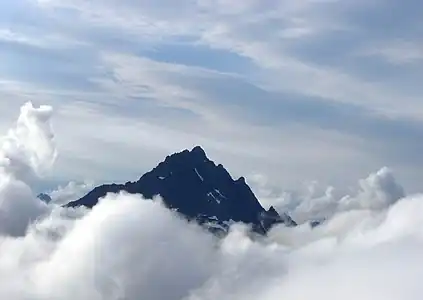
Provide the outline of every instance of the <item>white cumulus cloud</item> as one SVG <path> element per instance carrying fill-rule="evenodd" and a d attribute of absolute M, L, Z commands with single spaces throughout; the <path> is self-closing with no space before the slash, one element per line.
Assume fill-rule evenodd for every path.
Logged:
<path fill-rule="evenodd" d="M 33 182 L 35 176 L 44 174 L 52 165 L 56 157 L 56 151 L 54 143 L 54 138 L 49 121 L 52 113 L 52 108 L 47 106 L 42 106 L 38 108 L 34 108 L 32 103 L 26 103 L 21 109 L 15 128 L 10 129 L 7 134 L 0 140 L 0 232 L 4 232 L 16 235 L 23 235 L 29 222 L 39 216 L 45 208 L 43 204 L 34 199 L 32 192 L 28 184 Z"/>
<path fill-rule="evenodd" d="M 401 184 L 397 182 L 392 171 L 388 167 L 383 167 L 378 171 L 369 175 L 364 179 L 359 180 L 357 188 L 346 195 L 341 193 L 332 186 L 323 187 L 316 181 L 307 184 L 303 190 L 293 191 L 283 191 L 269 185 L 266 177 L 260 174 L 256 174 L 251 177 L 252 183 L 260 196 L 265 206 L 273 205 L 280 212 L 288 211 L 298 223 L 327 219 L 340 212 L 355 210 L 367 210 L 376 211 L 383 210 L 394 204 L 405 196 L 405 191 Z"/>
<path fill-rule="evenodd" d="M 292 228 L 277 226 L 265 237 L 254 239 L 247 234 L 247 228 L 240 224 L 235 224 L 226 238 L 219 239 L 193 223 L 189 223 L 162 205 L 160 197 L 150 202 L 139 195 L 121 194 L 108 194 L 91 210 L 83 208 L 66 208 L 55 205 L 47 206 L 35 198 L 28 183 L 21 176 L 23 169 L 36 173 L 40 169 L 46 170 L 56 153 L 49 125 L 50 112 L 27 105 L 32 112 L 27 125 L 29 134 L 14 140 L 18 156 L 8 149 L 1 154 L 12 162 L 3 165 L 0 181 L 1 212 L 0 233 L 0 298 L 16 300 L 91 299 L 95 300 L 150 299 L 164 300 L 253 299 L 273 300 L 277 299 L 296 300 L 317 299 L 334 300 L 365 299 L 378 300 L 421 299 L 423 289 L 420 280 L 423 275 L 422 261 L 423 229 L 423 195 L 405 196 L 402 188 L 386 167 L 360 182 L 356 195 L 321 202 L 337 203 L 330 210 L 323 204 L 322 209 L 331 213 L 331 218 L 321 225 L 313 229 L 306 224 Z M 315 208 L 299 198 L 294 208 L 300 207 L 305 214 L 308 208 L 314 214 Z M 78 190 L 71 186 L 61 190 Z M 28 219 L 26 212 L 37 217 Z M 330 191 L 324 196 L 330 199 Z"/>
<path fill-rule="evenodd" d="M 52 191 L 48 194 L 51 198 L 53 203 L 61 205 L 66 204 L 72 201 L 76 200 L 80 198 L 90 191 L 90 190 L 94 188 L 94 183 L 90 181 L 80 183 L 72 181 L 64 186 L 60 186 L 56 189 Z"/>

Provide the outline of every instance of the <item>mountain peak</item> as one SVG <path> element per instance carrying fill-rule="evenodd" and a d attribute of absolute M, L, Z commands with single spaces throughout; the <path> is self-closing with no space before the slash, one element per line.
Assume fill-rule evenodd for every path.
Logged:
<path fill-rule="evenodd" d="M 47 204 L 49 204 L 52 200 L 52 199 L 48 194 L 44 193 L 41 193 L 37 195 L 37 198 L 46 203 Z"/>
<path fill-rule="evenodd" d="M 196 146 L 191 150 L 191 154 L 192 154 L 199 157 L 206 159 L 208 159 L 205 151 L 201 146 Z"/>
<path fill-rule="evenodd" d="M 136 194 L 142 194 L 145 198 L 150 199 L 157 195 L 161 196 L 166 206 L 175 210 L 189 219 L 215 220 L 220 223 L 232 221 L 250 224 L 258 231 L 264 232 L 274 224 L 283 222 L 276 211 L 268 212 L 263 208 L 246 182 L 244 177 L 234 180 L 227 170 L 221 164 L 217 165 L 207 158 L 206 152 L 200 146 L 196 146 L 191 151 L 187 150 L 172 154 L 151 171 L 145 174 L 137 182 L 129 182 L 121 185 L 115 184 L 99 186 L 82 198 L 67 205 L 70 206 L 81 206 L 93 207 L 97 203 L 99 198 L 103 197 L 109 192 L 115 193 L 121 191 Z M 266 220 L 264 226 L 262 220 Z"/>
<path fill-rule="evenodd" d="M 236 181 L 242 184 L 246 184 L 246 180 L 245 177 L 241 176 L 242 177 L 239 177 Z"/>
<path fill-rule="evenodd" d="M 196 165 L 211 161 L 207 156 L 205 151 L 200 146 L 196 146 L 191 150 L 186 149 L 172 154 L 167 156 L 163 162 L 159 163 L 158 167 L 162 165 L 167 165 L 173 168 L 177 167 L 178 168 L 183 166 L 181 165 Z"/>
<path fill-rule="evenodd" d="M 272 205 L 268 210 L 268 214 L 270 215 L 277 216 L 275 215 L 279 216 L 279 215 L 276 210 Z"/>

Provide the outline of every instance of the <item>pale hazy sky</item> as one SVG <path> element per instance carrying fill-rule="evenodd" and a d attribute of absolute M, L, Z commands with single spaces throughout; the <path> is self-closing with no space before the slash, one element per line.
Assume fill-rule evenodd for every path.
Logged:
<path fill-rule="evenodd" d="M 212 159 L 224 164 L 235 176 L 267 175 L 270 184 L 291 188 L 305 181 L 317 179 L 325 184 L 347 186 L 384 166 L 390 167 L 408 190 L 418 190 L 423 173 L 423 108 L 421 79 L 423 75 L 423 2 L 416 0 L 245 0 L 161 0 L 157 1 L 131 0 L 3 0 L 0 10 L 0 127 L 4 132 L 18 116 L 20 105 L 29 100 L 36 104 L 50 104 L 56 109 L 53 123 L 60 154 L 52 176 L 55 181 L 92 179 L 99 182 L 132 180 L 151 168 L 168 153 L 201 144 Z"/>

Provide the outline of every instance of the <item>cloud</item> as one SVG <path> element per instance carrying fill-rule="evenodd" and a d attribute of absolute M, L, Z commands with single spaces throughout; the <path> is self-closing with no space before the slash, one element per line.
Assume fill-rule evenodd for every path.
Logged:
<path fill-rule="evenodd" d="M 78 183 L 73 181 L 64 186 L 60 186 L 56 189 L 48 193 L 51 198 L 53 203 L 61 205 L 71 202 L 69 201 L 74 201 L 80 198 L 86 194 L 94 188 L 94 182 L 88 182 Z"/>
<path fill-rule="evenodd" d="M 399 40 L 390 41 L 387 43 L 379 45 L 375 45 L 367 49 L 363 49 L 358 55 L 371 56 L 381 57 L 390 63 L 396 65 L 405 65 L 412 64 L 419 65 L 423 60 L 423 56 L 422 45 L 417 41 L 412 40 L 410 41 L 398 39 Z"/>
<path fill-rule="evenodd" d="M 81 208 L 64 208 L 56 205 L 42 206 L 42 215 L 38 209 L 42 203 L 35 198 L 23 174 L 25 170 L 32 175 L 49 167 L 55 156 L 54 140 L 50 127 L 51 107 L 34 108 L 30 103 L 22 107 L 17 129 L 9 131 L 5 138 L 16 147 L 4 146 L 2 156 L 12 164 L 4 164 L 0 181 L 1 210 L 7 209 L 7 219 L 0 219 L 0 297 L 14 300 L 91 299 L 97 300 L 144 299 L 206 300 L 219 298 L 224 300 L 251 299 L 277 299 L 298 300 L 314 298 L 331 300 L 356 298 L 377 300 L 420 299 L 423 292 L 420 281 L 423 271 L 418 262 L 422 260 L 422 220 L 423 206 L 422 195 L 405 196 L 403 188 L 397 182 L 388 168 L 384 168 L 361 181 L 356 195 L 342 198 L 331 212 L 333 216 L 320 226 L 312 229 L 306 224 L 294 228 L 281 226 L 275 227 L 267 237 L 251 238 L 245 225 L 235 224 L 226 238 L 218 239 L 194 223 L 190 223 L 163 206 L 160 198 L 145 200 L 142 196 L 123 193 L 106 195 L 92 210 Z M 302 213 L 318 214 L 310 199 L 299 199 L 296 208 L 301 207 Z M 74 183 L 57 191 L 56 198 L 71 194 L 78 189 Z M 267 181 L 261 176 L 256 176 L 255 181 L 265 187 Z M 318 208 L 327 213 L 328 207 L 323 205 Z M 33 214 L 38 218 L 27 218 L 26 212 Z M 311 187 L 309 194 L 313 195 L 316 191 Z"/>
<path fill-rule="evenodd" d="M 365 299 L 419 299 L 422 291 L 419 279 L 423 274 L 416 261 L 421 261 L 421 222 L 419 216 L 422 212 L 421 197 L 411 197 L 400 201 L 384 212 L 345 212 L 313 231 L 306 228 L 276 228 L 265 241 L 250 240 L 242 226 L 235 226 L 229 236 L 220 242 L 201 229 L 179 218 L 161 205 L 159 201 L 146 201 L 135 195 L 120 194 L 106 196 L 92 211 L 80 212 L 69 217 L 70 212 L 56 211 L 47 218 L 36 223 L 23 239 L 4 239 L 1 245 L 0 268 L 2 279 L 0 287 L 0 295 L 8 296 L 12 299 L 70 299 L 91 297 L 89 299 L 132 299 L 136 298 L 173 299 L 273 299 L 308 299 L 312 296 L 327 299 L 353 299 L 358 296 Z M 18 254 L 21 261 L 15 260 Z"/>
<path fill-rule="evenodd" d="M 414 110 L 399 106 L 397 99 L 401 98 L 408 103 L 410 107 L 418 107 L 418 93 L 399 93 L 383 80 L 369 82 L 364 71 L 371 72 L 367 67 L 368 63 L 353 55 L 357 50 L 375 43 L 392 42 L 394 37 L 386 37 L 385 27 L 391 17 L 384 13 L 386 7 L 400 15 L 406 10 L 412 18 L 408 20 L 397 18 L 395 28 L 411 27 L 410 39 L 416 38 L 421 27 L 413 11 L 413 6 L 421 7 L 416 1 L 409 1 L 400 7 L 393 1 L 382 2 L 372 1 L 252 1 L 241 4 L 233 4 L 226 1 L 183 1 L 176 9 L 169 1 L 136 3 L 132 1 L 89 1 L 38 1 L 39 9 L 46 14 L 54 10 L 60 14 L 61 10 L 72 10 L 74 19 L 90 30 L 79 30 L 76 35 L 82 40 L 95 40 L 101 47 L 99 52 L 116 50 L 116 39 L 123 34 L 127 35 L 119 44 L 132 44 L 118 51 L 143 57 L 150 55 L 141 49 L 150 48 L 165 47 L 169 50 L 155 59 L 164 61 L 172 57 L 173 45 L 186 45 L 186 56 L 191 56 L 190 51 L 195 52 L 198 45 L 209 48 L 211 59 L 219 60 L 219 53 L 230 53 L 238 57 L 246 58 L 244 65 L 251 61 L 254 67 L 250 67 L 246 73 L 242 68 L 236 73 L 245 75 L 250 81 L 285 92 L 289 91 L 301 95 L 325 98 L 341 103 L 354 104 L 389 115 L 410 115 L 421 117 Z M 144 44 L 134 43 L 134 39 L 142 40 Z M 105 42 L 105 31 L 108 35 L 109 43 Z M 391 68 L 387 73 L 391 74 L 396 70 Z M 217 55 L 212 53 L 216 49 L 220 50 Z M 373 25 L 366 18 L 375 20 Z M 208 65 L 206 57 L 203 65 Z M 379 74 L 379 78 L 384 78 L 384 74 Z M 189 59 L 184 60 L 189 66 Z"/>
<path fill-rule="evenodd" d="M 0 146 L 0 298 L 16 300 L 75 299 L 296 299 L 421 299 L 422 195 L 405 195 L 402 180 L 406 171 L 416 187 L 421 187 L 421 119 L 421 78 L 419 44 L 414 41 L 421 36 L 421 1 L 407 1 L 184 1 L 175 6 L 173 1 L 102 1 L 18 1 L 5 2 L 0 13 L 0 53 L 3 63 L 0 67 L 1 119 L 3 129 L 17 105 L 30 99 L 56 104 L 58 117 L 55 123 L 57 138 L 53 138 L 49 122 L 52 111 L 47 107 L 24 106 L 16 127 L 8 132 Z M 263 240 L 251 240 L 242 225 L 236 225 L 224 240 L 219 241 L 193 224 L 189 224 L 161 206 L 160 201 L 152 202 L 133 195 L 108 195 L 92 211 L 67 209 L 43 205 L 33 194 L 41 175 L 47 175 L 56 155 L 54 140 L 61 149 L 54 178 L 89 176 L 99 180 L 126 180 L 146 171 L 167 154 L 201 142 L 214 158 L 240 175 L 251 170 L 265 171 L 269 178 L 254 178 L 266 203 L 291 212 L 302 222 L 318 218 L 329 218 L 313 231 L 307 224 L 294 228 L 277 227 Z M 81 194 L 89 185 L 71 183 L 51 192 L 57 203 L 63 203 Z M 344 191 L 351 179 L 387 163 L 399 170 L 397 177 L 385 167 L 361 180 L 353 190 Z M 297 182 L 315 178 L 323 181 L 322 186 L 313 183 L 300 192 L 283 192 Z M 342 186 L 341 190 L 325 185 L 333 179 Z"/>
<path fill-rule="evenodd" d="M 77 168 L 83 168 L 88 179 L 115 181 L 126 180 L 146 171 L 168 151 L 176 151 L 200 142 L 205 144 L 219 160 L 236 172 L 242 174 L 255 169 L 281 179 L 287 187 L 291 187 L 312 172 L 311 179 L 317 177 L 347 185 L 358 177 L 384 165 L 393 166 L 408 188 L 418 189 L 421 166 L 421 71 L 418 62 L 418 39 L 421 35 L 420 2 L 413 0 L 399 2 L 391 0 L 383 1 L 244 1 L 240 3 L 219 0 L 181 1 L 177 6 L 170 0 L 146 1 L 17 0 L 4 5 L 0 14 L 0 56 L 3 62 L 0 68 L 0 125 L 5 128 L 11 107 L 29 100 L 54 105 L 61 116 L 56 121 L 60 135 L 58 144 L 63 150 L 57 164 L 60 185 L 79 176 Z M 82 130 L 80 115 L 65 111 L 76 107 L 83 116 L 91 115 L 123 130 L 132 131 L 161 127 L 160 142 L 153 145 L 119 133 L 98 136 L 95 140 L 89 132 L 102 132 L 101 126 L 87 119 Z M 397 57 L 408 57 L 413 63 L 394 65 L 381 54 L 382 49 Z M 111 159 L 117 148 L 128 155 L 120 165 Z M 245 159 L 233 160 L 233 152 L 249 152 Z M 350 173 L 339 176 L 343 168 L 350 168 Z M 269 149 L 278 149 L 279 154 L 268 155 Z M 76 148 L 79 154 L 67 154 Z M 361 51 L 370 55 L 356 55 Z M 148 153 L 140 159 L 139 153 Z"/>
<path fill-rule="evenodd" d="M 52 112 L 51 107 L 45 106 L 34 108 L 31 103 L 26 103 L 22 108 L 15 128 L 9 130 L 6 136 L 1 139 L 0 144 L 0 228 L 2 233 L 8 233 L 14 235 L 23 235 L 29 223 L 42 214 L 45 210 L 44 204 L 39 201 L 35 200 L 31 190 L 28 184 L 34 183 L 38 176 L 43 175 L 52 165 L 56 157 L 56 149 L 54 143 L 54 136 L 49 122 Z"/>
<path fill-rule="evenodd" d="M 312 221 L 319 221 L 329 219 L 339 213 L 349 211 L 379 211 L 387 209 L 398 201 L 406 196 L 404 188 L 397 182 L 392 171 L 385 166 L 378 171 L 369 175 L 367 178 L 359 180 L 358 184 L 358 188 L 345 195 L 340 191 L 331 186 L 325 187 L 314 181 L 306 185 L 303 190 L 291 191 L 285 191 L 270 184 L 265 176 L 257 174 L 251 177 L 251 181 L 264 205 L 268 206 L 273 205 L 279 212 L 289 212 L 296 222 L 301 224 Z"/>
<path fill-rule="evenodd" d="M 29 170 L 33 170 L 37 175 L 41 175 L 52 166 L 57 154 L 53 141 L 54 137 L 51 126 L 49 121 L 52 113 L 51 107 L 47 106 L 40 106 L 38 109 L 33 107 L 32 103 L 29 102 L 21 107 L 20 115 L 16 123 L 16 127 L 10 130 L 7 135 L 2 140 L 2 147 L 1 158 L 5 172 L 13 174 L 18 177 Z"/>
<path fill-rule="evenodd" d="M 123 296 L 130 298 L 144 296 L 153 299 L 178 299 L 183 297 L 187 291 L 204 281 L 211 267 L 213 247 L 213 237 L 202 233 L 201 229 L 187 224 L 156 202 L 142 200 L 139 196 L 120 195 L 111 195 L 97 207 L 76 220 L 58 240 L 53 250 L 41 261 L 37 262 L 30 270 L 29 275 L 35 282 L 35 295 L 43 295 L 47 298 L 71 299 L 75 297 L 79 299 L 118 299 Z M 55 233 L 54 227 L 46 227 Z M 170 246 L 173 254 L 168 255 Z M 43 280 L 36 280 L 39 275 Z M 72 260 L 72 264 L 64 263 Z M 37 228 L 44 224 L 40 223 Z"/>

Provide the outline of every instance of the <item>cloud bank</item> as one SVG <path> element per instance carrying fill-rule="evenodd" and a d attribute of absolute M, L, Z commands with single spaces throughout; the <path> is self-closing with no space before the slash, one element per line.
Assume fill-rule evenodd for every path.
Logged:
<path fill-rule="evenodd" d="M 405 191 L 401 184 L 398 183 L 391 170 L 385 166 L 378 171 L 369 175 L 367 178 L 359 180 L 358 187 L 346 195 L 337 190 L 332 186 L 322 187 L 318 182 L 314 181 L 306 185 L 303 190 L 291 191 L 280 191 L 269 185 L 266 177 L 262 175 L 258 174 L 253 175 L 251 180 L 258 193 L 264 197 L 261 198 L 266 206 L 273 205 L 279 211 L 289 211 L 295 220 L 299 223 L 315 220 L 322 220 L 330 218 L 337 213 L 342 212 L 356 210 L 364 210 L 379 211 L 388 208 L 399 200 L 405 197 Z"/>
<path fill-rule="evenodd" d="M 22 108 L 17 128 L 8 132 L 2 147 L 1 199 L 0 248 L 0 299 L 49 299 L 167 299 L 201 300 L 214 299 L 285 299 L 289 300 L 316 299 L 370 299 L 374 300 L 421 299 L 423 288 L 420 282 L 423 272 L 420 263 L 423 259 L 421 248 L 423 244 L 423 195 L 405 196 L 403 190 L 388 169 L 384 168 L 361 181 L 356 196 L 344 197 L 337 201 L 323 200 L 333 205 L 318 205 L 319 210 L 302 201 L 292 209 L 305 212 L 311 217 L 324 210 L 329 216 L 326 222 L 313 229 L 307 223 L 295 228 L 275 227 L 266 238 L 252 240 L 247 234 L 248 228 L 236 223 L 226 238 L 219 240 L 196 225 L 188 223 L 164 207 L 159 198 L 152 201 L 144 201 L 141 196 L 125 194 L 108 194 L 92 210 L 63 208 L 55 204 L 45 205 L 32 194 L 27 174 L 39 174 L 46 171 L 53 161 L 56 154 L 50 123 L 51 109 L 46 107 L 34 108 L 30 103 Z"/>
<path fill-rule="evenodd" d="M 56 157 L 56 150 L 54 144 L 54 138 L 49 121 L 52 113 L 51 107 L 45 106 L 34 108 L 31 103 L 26 103 L 22 108 L 15 128 L 9 130 L 6 136 L 3 137 L 0 142 L 0 232 L 7 232 L 13 235 L 22 235 L 30 221 L 42 214 L 45 209 L 44 205 L 40 202 L 35 200 L 31 190 L 28 184 L 34 181 L 36 177 L 44 174 L 53 163 Z"/>
<path fill-rule="evenodd" d="M 68 184 L 64 186 L 60 186 L 56 189 L 52 191 L 48 194 L 51 198 L 53 203 L 63 205 L 82 197 L 94 188 L 94 183 L 90 181 L 87 181 L 80 183 L 72 181 L 68 183 Z"/>

